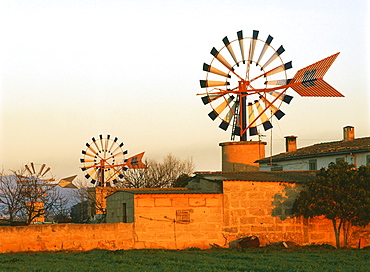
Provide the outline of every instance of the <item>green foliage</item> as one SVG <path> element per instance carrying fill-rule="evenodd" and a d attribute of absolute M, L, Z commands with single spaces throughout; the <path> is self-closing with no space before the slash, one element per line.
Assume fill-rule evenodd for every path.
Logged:
<path fill-rule="evenodd" d="M 368 264 L 369 258 L 368 251 L 360 250 L 349 250 L 337 251 L 313 246 L 309 248 L 302 247 L 293 250 L 284 248 L 280 250 L 268 248 L 238 249 L 192 250 L 133 250 L 121 250 L 117 251 L 97 250 L 86 252 L 76 252 L 72 253 L 64 252 L 51 253 L 47 252 L 42 253 L 0 254 L 0 271 L 7 271 L 132 271 L 200 271 L 204 272 L 211 271 L 360 271 L 368 271 Z"/>
<path fill-rule="evenodd" d="M 288 218 L 293 216 L 292 211 L 293 204 L 295 200 L 299 194 L 299 189 L 297 186 L 293 185 L 282 185 L 285 187 L 282 193 L 275 194 L 274 197 L 272 204 L 275 207 L 272 211 L 272 216 L 274 217 L 278 217 L 282 220 L 284 220 Z"/>
<path fill-rule="evenodd" d="M 293 212 L 295 216 L 303 216 L 306 218 L 311 218 L 317 216 L 324 216 L 328 219 L 332 220 L 338 248 L 340 245 L 339 241 L 341 228 L 344 230 L 345 239 L 344 240 L 346 245 L 347 236 L 350 226 L 354 224 L 364 226 L 370 223 L 370 167 L 361 166 L 358 170 L 351 164 L 341 161 L 341 162 L 329 164 L 327 169 L 321 169 L 317 175 L 317 179 L 309 182 L 305 185 L 305 189 L 301 191 L 293 205 Z"/>

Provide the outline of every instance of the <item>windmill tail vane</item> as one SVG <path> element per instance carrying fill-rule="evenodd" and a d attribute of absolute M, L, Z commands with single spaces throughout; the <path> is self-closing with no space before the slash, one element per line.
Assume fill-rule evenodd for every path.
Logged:
<path fill-rule="evenodd" d="M 343 97 L 343 95 L 323 80 L 323 77 L 339 54 L 337 53 L 298 71 L 293 78 L 287 78 L 287 70 L 292 69 L 292 61 L 284 63 L 280 57 L 285 50 L 282 44 L 276 51 L 271 45 L 273 38 L 270 34 L 265 41 L 258 38 L 259 31 L 254 30 L 251 38 L 243 37 L 243 31 L 237 31 L 237 39 L 231 41 L 226 36 L 223 40 L 224 46 L 218 51 L 214 46 L 210 52 L 213 58 L 210 64 L 204 63 L 203 69 L 206 73 L 206 79 L 200 80 L 200 87 L 206 89 L 206 93 L 200 94 L 203 104 L 211 106 L 212 110 L 208 115 L 212 120 L 221 119 L 220 129 L 227 130 L 232 123 L 232 141 L 237 134 L 241 141 L 247 141 L 247 130 L 250 136 L 257 135 L 257 126 L 262 125 L 265 131 L 273 127 L 270 120 L 274 115 L 279 121 L 285 114 L 280 108 L 282 103 L 289 104 L 293 97 L 287 94 L 287 90 L 291 88 L 301 96 L 308 97 Z M 249 44 L 249 50 L 244 47 Z"/>
<path fill-rule="evenodd" d="M 148 167 L 142 162 L 142 158 L 144 154 L 144 152 L 141 153 L 131 157 L 126 160 L 126 166 L 130 169 L 144 169 Z"/>
<path fill-rule="evenodd" d="M 301 96 L 306 97 L 345 97 L 343 95 L 323 80 L 324 75 L 328 70 L 339 54 L 339 52 L 322 60 L 304 68 L 298 71 L 293 78 L 288 86 L 291 85 L 291 88 L 295 91 Z"/>

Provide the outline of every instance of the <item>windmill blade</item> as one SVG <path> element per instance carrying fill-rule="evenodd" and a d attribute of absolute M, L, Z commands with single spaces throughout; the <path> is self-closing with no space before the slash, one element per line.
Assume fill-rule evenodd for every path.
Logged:
<path fill-rule="evenodd" d="M 126 164 L 126 166 L 130 169 L 144 169 L 148 167 L 142 162 L 142 158 L 144 154 L 144 152 L 142 152 L 127 159 Z"/>
<path fill-rule="evenodd" d="M 220 125 L 218 126 L 222 129 L 226 131 L 229 126 L 230 123 L 232 119 L 235 115 L 237 106 L 239 105 L 239 102 L 237 101 L 236 100 L 232 106 L 229 111 L 223 119 Z"/>
<path fill-rule="evenodd" d="M 233 68 L 232 67 L 226 60 L 217 50 L 217 49 L 213 47 L 211 51 L 211 54 L 221 63 L 230 70 L 233 71 Z"/>
<path fill-rule="evenodd" d="M 251 64 L 253 63 L 253 59 L 255 48 L 256 42 L 258 38 L 259 31 L 255 30 L 253 30 L 253 34 L 252 38 L 250 42 L 249 55 L 249 63 Z"/>
<path fill-rule="evenodd" d="M 253 108 L 253 104 L 250 102 L 249 102 L 247 107 L 248 113 L 249 135 L 252 136 L 257 135 L 258 133 L 256 126 L 257 126 L 256 121 L 256 120 Z"/>
<path fill-rule="evenodd" d="M 282 94 L 278 92 L 274 91 L 271 91 L 266 93 L 277 98 L 288 104 L 290 103 L 293 98 L 293 97 L 284 93 Z"/>
<path fill-rule="evenodd" d="M 31 178 L 27 177 L 21 175 L 17 175 L 17 179 L 18 177 L 17 182 L 18 183 L 24 183 L 30 181 L 30 179 Z"/>
<path fill-rule="evenodd" d="M 108 150 L 110 151 L 110 149 L 111 151 L 114 145 L 118 140 L 118 139 L 119 138 L 115 137 L 111 144 L 111 145 Z"/>
<path fill-rule="evenodd" d="M 278 49 L 270 58 L 261 68 L 261 70 L 265 69 L 266 65 L 267 66 L 279 56 L 286 50 L 282 47 L 284 46 L 280 46 Z"/>
<path fill-rule="evenodd" d="M 248 81 L 250 76 L 249 74 L 250 68 L 250 64 L 253 63 L 253 59 L 255 48 L 256 43 L 258 36 L 259 31 L 254 30 L 253 33 L 252 39 L 250 41 L 249 54 L 247 63 L 246 72 L 246 76 L 245 76 Z"/>
<path fill-rule="evenodd" d="M 108 144 L 110 137 L 110 135 L 107 135 L 107 138 L 105 140 L 105 146 L 104 151 L 107 152 L 108 150 Z"/>
<path fill-rule="evenodd" d="M 223 40 L 223 44 L 224 43 L 226 47 L 233 59 L 236 65 L 239 66 L 238 62 L 235 55 L 230 43 L 226 35 Z"/>
<path fill-rule="evenodd" d="M 225 86 L 230 85 L 230 83 L 225 81 L 214 81 L 204 80 L 200 80 L 200 84 L 201 88 L 212 87 Z"/>
<path fill-rule="evenodd" d="M 267 116 L 265 111 L 267 110 L 265 109 L 263 109 L 262 106 L 258 100 L 255 101 L 255 106 L 259 114 L 260 120 L 261 118 L 262 124 L 263 126 L 265 131 L 269 130 L 268 129 L 272 128 L 272 125 Z"/>
<path fill-rule="evenodd" d="M 34 164 L 33 162 L 29 163 L 31 164 L 32 172 L 34 174 L 36 174 Z"/>
<path fill-rule="evenodd" d="M 45 182 L 51 182 L 56 180 L 53 178 L 49 178 L 51 179 L 40 179 Z"/>
<path fill-rule="evenodd" d="M 262 49 L 258 59 L 256 63 L 256 66 L 259 65 L 259 64 L 265 53 L 271 43 L 273 39 L 273 37 L 269 35 Z"/>
<path fill-rule="evenodd" d="M 46 165 L 47 164 L 42 164 L 42 166 L 40 168 L 38 175 L 41 176 L 42 172 Z"/>
<path fill-rule="evenodd" d="M 260 97 L 264 104 L 265 104 L 265 108 L 270 108 L 271 111 L 278 120 L 279 120 L 286 114 L 283 112 L 271 102 L 266 99 L 266 98 L 262 96 Z"/>
<path fill-rule="evenodd" d="M 103 139 L 102 135 L 99 135 L 99 139 L 101 148 L 101 151 L 104 151 L 103 143 Z"/>
<path fill-rule="evenodd" d="M 291 88 L 296 91 L 299 95 L 307 97 L 345 97 L 343 95 L 323 80 L 323 78 L 326 73 L 339 54 L 339 52 L 322 60 L 304 68 L 298 71 L 293 78 L 290 84 L 292 84 Z"/>
<path fill-rule="evenodd" d="M 217 99 L 221 97 L 223 97 L 223 95 L 221 94 L 209 94 L 206 96 L 204 96 L 200 99 L 202 99 L 202 101 L 205 105 L 211 102 L 216 100 Z"/>
<path fill-rule="evenodd" d="M 110 153 L 112 154 L 116 154 L 118 150 L 119 154 L 120 153 L 122 152 L 120 151 L 122 147 L 124 144 L 122 141 L 115 149 L 115 150 Z"/>
<path fill-rule="evenodd" d="M 275 80 L 267 81 L 264 83 L 267 85 L 279 85 L 281 86 L 286 85 L 290 83 L 292 79 L 283 79 L 279 80 Z"/>
<path fill-rule="evenodd" d="M 213 120 L 215 120 L 222 112 L 231 102 L 234 98 L 234 96 L 230 96 L 227 100 L 224 101 L 214 109 L 207 115 Z"/>
<path fill-rule="evenodd" d="M 97 170 L 98 169 L 94 168 L 92 169 L 86 173 L 85 178 L 89 179 L 91 177 L 93 179 L 97 179 Z"/>
<path fill-rule="evenodd" d="M 243 35 L 242 31 L 238 31 L 237 34 L 239 45 L 241 53 L 243 64 L 245 64 L 244 46 L 244 42 Z"/>
<path fill-rule="evenodd" d="M 43 174 L 42 172 L 42 176 L 43 176 L 48 172 L 49 172 L 51 168 L 49 166 L 44 172 Z"/>
<path fill-rule="evenodd" d="M 30 173 L 31 176 L 33 174 L 30 169 L 28 165 L 25 165 L 26 170 Z"/>
<path fill-rule="evenodd" d="M 90 145 L 91 144 L 86 143 L 87 149 L 90 149 L 93 153 L 97 154 L 96 150 Z M 82 154 L 84 154 L 84 150 L 82 150 Z"/>
<path fill-rule="evenodd" d="M 96 139 L 93 137 L 92 139 L 93 143 L 99 152 L 100 152 L 101 152 L 101 150 L 97 143 Z M 98 152 L 94 152 L 97 154 Z"/>
<path fill-rule="evenodd" d="M 87 156 L 93 157 L 93 158 L 97 157 L 93 154 L 89 153 L 84 150 L 82 150 L 82 154 L 83 154 Z"/>
<path fill-rule="evenodd" d="M 203 65 L 203 71 L 209 72 L 215 74 L 225 77 L 230 78 L 232 77 L 228 74 L 220 70 L 209 65 L 205 63 Z"/>
<path fill-rule="evenodd" d="M 89 162 L 97 162 L 95 160 L 91 159 L 80 159 L 81 164 L 82 163 Z"/>
<path fill-rule="evenodd" d="M 291 68 L 292 68 L 292 61 L 288 62 L 277 67 L 271 70 L 266 73 L 265 72 L 265 76 L 270 76 L 275 74 L 281 72 L 285 71 Z"/>

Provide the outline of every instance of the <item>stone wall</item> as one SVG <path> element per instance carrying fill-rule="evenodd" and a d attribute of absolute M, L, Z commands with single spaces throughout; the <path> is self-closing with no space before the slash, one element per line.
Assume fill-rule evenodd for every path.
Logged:
<path fill-rule="evenodd" d="M 254 162 L 265 157 L 265 148 L 266 142 L 256 141 L 240 141 L 236 142 L 233 142 L 228 142 L 220 143 L 222 150 L 222 171 L 233 171 L 231 172 L 240 171 L 259 171 L 259 164 Z"/>
<path fill-rule="evenodd" d="M 74 251 L 85 251 L 95 249 L 107 249 L 112 250 L 150 248 L 183 249 L 188 247 L 209 248 L 211 244 L 215 243 L 227 246 L 222 234 L 222 194 L 164 194 L 160 195 L 135 195 L 135 223 L 76 224 L 45 224 L 16 227 L 0 227 L 0 253 L 9 252 L 40 251 L 57 251 L 61 250 Z M 188 213 L 189 218 L 180 217 Z"/>
<path fill-rule="evenodd" d="M 95 249 L 105 249 L 114 250 L 135 248 L 135 244 L 133 232 L 133 224 L 117 223 L 119 224 L 45 224 L 14 227 L 0 227 L 0 253 L 11 252 L 40 251 L 58 251 L 62 250 L 75 251 L 85 251 Z"/>
<path fill-rule="evenodd" d="M 229 242 L 238 238 L 255 235 L 259 238 L 262 245 L 283 241 L 291 241 L 301 245 L 310 244 L 328 244 L 335 245 L 335 240 L 332 222 L 322 217 L 317 217 L 313 219 L 295 218 L 290 218 L 291 210 L 291 206 L 300 189 L 295 184 L 278 182 L 268 182 L 224 181 L 224 222 L 223 231 Z M 360 238 L 365 239 L 365 244 L 370 244 L 370 225 L 366 228 L 353 227 L 353 231 L 349 243 L 351 247 L 356 247 Z"/>
<path fill-rule="evenodd" d="M 215 243 L 225 245 L 225 240 L 222 234 L 222 210 L 223 194 L 162 194 L 152 195 L 135 195 L 135 231 L 137 242 L 141 244 L 141 247 L 156 248 L 164 248 L 171 249 L 192 247 L 209 248 L 209 244 Z M 189 221 L 187 222 L 181 218 L 179 213 L 184 213 L 189 215 Z"/>
<path fill-rule="evenodd" d="M 57 251 L 61 250 L 84 251 L 95 249 L 107 249 L 112 250 L 150 248 L 181 249 L 192 247 L 197 247 L 203 249 L 209 248 L 211 243 L 226 247 L 228 243 L 239 238 L 254 235 L 260 239 L 262 245 L 282 241 L 290 241 L 300 244 L 335 244 L 333 229 L 331 221 L 319 217 L 314 219 L 290 218 L 290 203 L 299 189 L 294 184 L 274 182 L 232 181 L 224 181 L 224 193 L 212 193 L 192 194 L 188 193 L 158 194 L 135 194 L 134 199 L 134 223 L 76 224 L 53 224 L 35 225 L 20 227 L 0 227 L 0 253 L 9 252 L 36 251 Z M 366 228 L 353 227 L 349 243 L 350 247 L 357 247 L 360 239 L 363 241 L 362 245 L 370 245 L 370 225 Z"/>

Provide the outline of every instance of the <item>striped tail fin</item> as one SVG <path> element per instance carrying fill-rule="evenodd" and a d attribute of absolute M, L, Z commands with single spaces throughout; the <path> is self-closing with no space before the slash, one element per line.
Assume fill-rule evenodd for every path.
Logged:
<path fill-rule="evenodd" d="M 300 95 L 306 97 L 345 97 L 343 95 L 322 79 L 332 64 L 339 54 L 339 52 L 335 54 L 302 69 L 297 72 L 290 83 L 294 86 L 290 87 Z"/>

